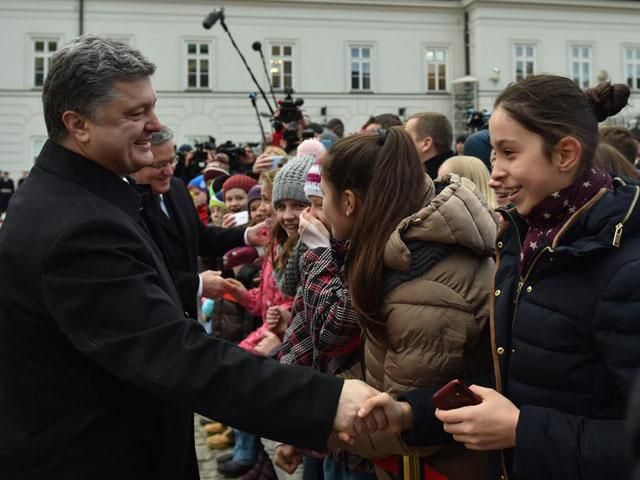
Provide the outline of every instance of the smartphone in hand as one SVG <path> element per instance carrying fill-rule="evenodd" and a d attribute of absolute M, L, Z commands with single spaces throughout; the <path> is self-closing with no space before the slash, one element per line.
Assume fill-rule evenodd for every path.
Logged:
<path fill-rule="evenodd" d="M 248 211 L 242 211 L 240 212 L 234 213 L 233 216 L 235 220 L 235 226 L 239 226 L 247 224 L 249 220 Z"/>
<path fill-rule="evenodd" d="M 482 399 L 465 385 L 461 380 L 455 379 L 447 384 L 435 393 L 432 397 L 432 402 L 435 407 L 441 410 L 450 410 L 472 405 L 477 405 L 481 403 Z"/>

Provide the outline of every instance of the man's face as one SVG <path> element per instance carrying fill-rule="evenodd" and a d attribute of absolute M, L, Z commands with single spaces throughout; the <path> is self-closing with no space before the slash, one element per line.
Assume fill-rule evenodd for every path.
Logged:
<path fill-rule="evenodd" d="M 154 111 L 156 96 L 149 76 L 141 79 L 132 81 L 115 81 L 114 86 L 115 98 L 102 106 L 95 120 L 88 119 L 86 126 L 88 135 L 84 145 L 84 152 L 86 156 L 114 173 L 123 176 L 136 171 L 151 164 L 154 160 L 150 142 L 151 134 L 161 129 L 161 125 Z"/>
<path fill-rule="evenodd" d="M 166 193 L 170 188 L 170 180 L 173 175 L 175 154 L 174 153 L 174 142 L 170 140 L 162 144 L 150 146 L 154 157 L 153 166 L 144 167 L 131 175 L 138 184 L 149 184 L 154 194 L 159 194 Z"/>
<path fill-rule="evenodd" d="M 421 161 L 424 162 L 435 155 L 435 153 L 431 152 L 432 141 L 431 137 L 427 137 L 420 139 L 418 137 L 417 128 L 418 118 L 412 118 L 407 121 L 405 125 L 405 129 L 409 134 L 413 141 Z"/>

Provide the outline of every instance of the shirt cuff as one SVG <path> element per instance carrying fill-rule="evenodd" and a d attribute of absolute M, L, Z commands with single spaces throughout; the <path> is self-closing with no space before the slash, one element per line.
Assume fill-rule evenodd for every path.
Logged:
<path fill-rule="evenodd" d="M 201 275 L 198 275 L 199 285 L 198 284 L 197 296 L 199 299 L 202 295 L 203 291 L 203 281 Z"/>
<path fill-rule="evenodd" d="M 249 241 L 248 238 L 248 229 L 247 227 L 244 231 L 243 237 L 244 239 L 244 244 L 247 246 L 252 246 Z"/>

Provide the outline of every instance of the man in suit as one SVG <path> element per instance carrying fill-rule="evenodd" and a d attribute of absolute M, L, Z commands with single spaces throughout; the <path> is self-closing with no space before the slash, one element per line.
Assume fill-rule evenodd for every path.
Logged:
<path fill-rule="evenodd" d="M 196 321 L 185 318 L 178 293 L 163 259 L 139 214 L 141 197 L 123 178 L 154 161 L 149 140 L 161 127 L 154 111 L 156 96 L 150 79 L 156 68 L 128 44 L 99 36 L 83 35 L 53 54 L 42 94 L 48 138 L 26 183 L 19 189 L 0 234 L 0 464 L 0 479 L 142 479 L 165 480 L 199 478 L 192 433 L 194 410 L 259 435 L 313 449 L 323 448 L 332 429 L 350 433 L 360 430 L 356 419 L 359 406 L 376 391 L 361 382 L 327 377 L 303 368 L 285 367 L 270 359 L 252 355 L 231 344 L 208 337 Z"/>
<path fill-rule="evenodd" d="M 142 216 L 156 242 L 164 254 L 182 301 L 184 307 L 190 318 L 197 318 L 197 298 L 203 295 L 210 298 L 217 298 L 222 294 L 224 281 L 218 272 L 205 271 L 198 274 L 198 255 L 209 257 L 221 256 L 229 249 L 245 245 L 249 240 L 258 243 L 258 228 L 224 228 L 213 226 L 205 227 L 200 221 L 189 192 L 183 182 L 173 176 L 175 161 L 173 134 L 168 127 L 163 127 L 160 131 L 153 133 L 150 140 L 154 160 L 152 164 L 130 174 L 137 184 L 146 186 L 150 190 L 143 202 Z"/>

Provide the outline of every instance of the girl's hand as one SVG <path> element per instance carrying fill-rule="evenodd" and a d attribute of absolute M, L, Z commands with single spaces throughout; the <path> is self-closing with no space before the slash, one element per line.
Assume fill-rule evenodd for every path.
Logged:
<path fill-rule="evenodd" d="M 515 447 L 516 441 L 516 430 L 520 411 L 511 401 L 493 389 L 473 385 L 469 388 L 482 398 L 482 403 L 474 406 L 469 406 L 447 411 L 436 409 L 435 416 L 443 422 L 445 431 L 452 434 L 455 440 L 465 444 L 466 448 L 473 450 L 495 450 Z"/>
<path fill-rule="evenodd" d="M 263 339 L 256 345 L 255 350 L 256 353 L 261 356 L 268 356 L 281 345 L 281 342 L 277 335 L 267 330 Z"/>
<path fill-rule="evenodd" d="M 224 228 L 228 228 L 233 227 L 237 224 L 236 223 L 235 217 L 233 213 L 227 213 L 223 215 L 222 227 Z"/>
<path fill-rule="evenodd" d="M 302 456 L 299 450 L 290 445 L 280 444 L 275 448 L 275 465 L 290 475 L 294 473 L 299 465 L 302 463 Z"/>
<path fill-rule="evenodd" d="M 275 333 L 276 335 L 280 336 L 284 334 L 289 324 L 291 319 L 291 315 L 290 311 L 284 308 L 277 306 L 272 306 L 267 310 L 266 317 L 266 322 L 270 331 Z"/>
<path fill-rule="evenodd" d="M 246 305 L 247 301 L 248 292 L 242 283 L 235 279 L 231 278 L 227 278 L 225 281 L 225 291 L 235 297 L 242 306 Z"/>

